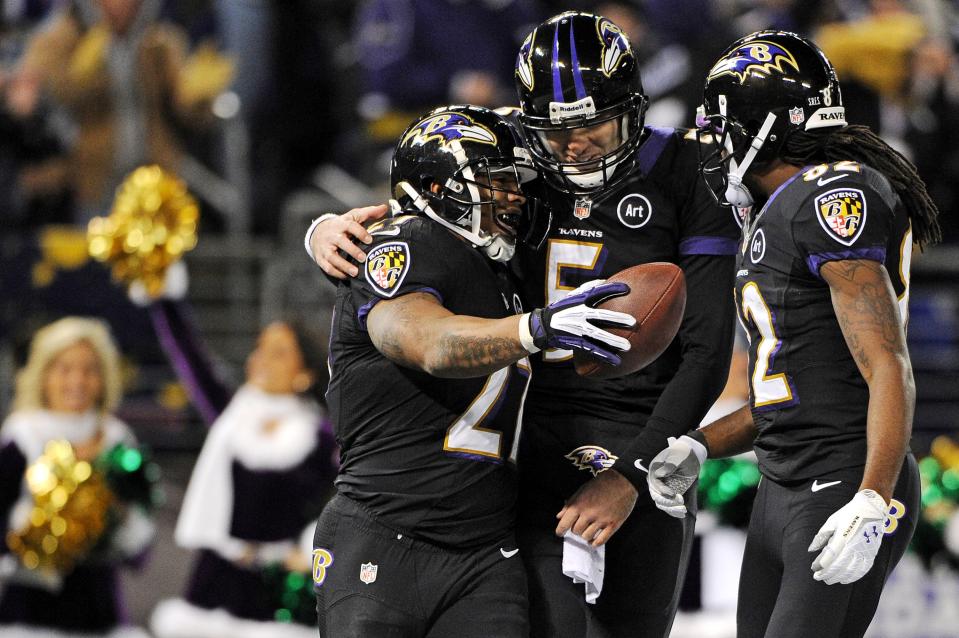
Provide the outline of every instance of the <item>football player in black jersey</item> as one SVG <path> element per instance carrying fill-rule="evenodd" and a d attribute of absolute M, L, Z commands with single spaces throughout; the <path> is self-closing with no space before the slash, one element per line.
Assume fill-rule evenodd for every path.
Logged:
<path fill-rule="evenodd" d="M 654 500 L 675 516 L 684 515 L 680 495 L 696 476 L 704 454 L 720 457 L 754 448 L 763 475 L 752 513 L 740 580 L 737 626 L 739 638 L 862 637 L 874 614 L 884 582 L 905 551 L 919 516 L 919 474 L 909 446 L 914 404 L 913 375 L 904 335 L 908 314 L 910 260 L 914 241 L 922 247 L 940 239 L 936 210 L 913 166 L 865 127 L 847 124 L 839 82 L 831 65 L 815 44 L 792 33 L 769 31 L 749 35 L 730 46 L 710 71 L 705 84 L 702 132 L 719 140 L 717 153 L 703 159 L 702 171 L 719 175 L 724 186 L 718 194 L 730 204 L 749 207 L 754 193 L 766 202 L 748 216 L 738 257 L 735 293 L 740 318 L 750 335 L 751 405 L 675 442 L 650 463 L 649 488 Z"/>
<path fill-rule="evenodd" d="M 693 518 L 673 519 L 656 508 L 647 493 L 645 465 L 675 437 L 698 424 L 723 388 L 731 353 L 734 313 L 730 295 L 738 229 L 736 212 L 719 206 L 698 176 L 699 143 L 693 132 L 644 126 L 646 104 L 635 54 L 622 30 L 603 16 L 568 11 L 549 20 L 529 34 L 518 55 L 515 75 L 522 109 L 511 114 L 523 127 L 553 220 L 547 240 L 540 246 L 520 245 L 511 264 L 521 280 L 525 299 L 534 306 L 556 302 L 588 280 L 605 278 L 638 263 L 669 261 L 683 267 L 687 285 L 686 313 L 678 337 L 658 361 L 636 373 L 609 381 L 577 376 L 569 349 L 548 349 L 532 360 L 534 372 L 524 413 L 520 458 L 519 543 L 530 578 L 532 636 L 549 637 L 661 637 L 668 634 L 675 614 L 693 536 Z M 353 210 L 321 227 L 307 248 L 328 275 L 355 275 L 355 267 L 336 253 L 339 249 L 361 260 L 365 253 L 351 242 L 370 238 L 359 223 L 384 211 L 380 207 Z M 606 549 L 604 583 L 594 605 L 585 600 L 584 587 L 563 574 L 564 535 L 568 530 Z M 686 505 L 695 512 L 695 493 Z"/>
<path fill-rule="evenodd" d="M 530 374 L 529 355 L 544 348 L 565 347 L 584 351 L 602 361 L 616 363 L 628 342 L 593 325 L 633 325 L 630 315 L 590 307 L 603 299 L 629 291 L 622 282 L 588 286 L 556 304 L 524 314 L 505 264 L 526 227 L 520 183 L 535 174 L 514 127 L 492 111 L 471 106 L 443 107 L 414 122 L 399 140 L 390 174 L 397 202 L 394 216 L 369 230 L 372 240 L 361 276 L 338 284 L 330 350 L 331 375 L 327 399 L 342 457 L 336 495 L 320 517 L 315 538 L 313 571 L 323 638 L 418 637 L 527 637 L 526 579 L 513 534 L 516 493 L 514 436 Z"/>

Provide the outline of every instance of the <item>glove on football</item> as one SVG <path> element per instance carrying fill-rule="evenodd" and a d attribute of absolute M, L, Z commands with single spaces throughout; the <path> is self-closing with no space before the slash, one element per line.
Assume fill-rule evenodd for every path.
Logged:
<path fill-rule="evenodd" d="M 620 282 L 606 283 L 590 282 L 571 292 L 567 297 L 544 308 L 533 310 L 529 316 L 529 331 L 535 346 L 540 350 L 550 348 L 581 350 L 608 364 L 618 365 L 622 359 L 615 353 L 629 351 L 630 345 L 626 339 L 607 332 L 590 322 L 598 321 L 620 326 L 628 327 L 635 324 L 635 318 L 625 313 L 592 307 L 612 297 L 628 294 L 630 290 L 628 285 Z"/>

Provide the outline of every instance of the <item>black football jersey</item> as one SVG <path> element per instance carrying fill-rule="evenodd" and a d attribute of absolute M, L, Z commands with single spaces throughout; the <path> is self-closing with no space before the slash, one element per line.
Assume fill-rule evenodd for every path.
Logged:
<path fill-rule="evenodd" d="M 829 285 L 820 277 L 820 266 L 831 260 L 866 259 L 883 263 L 900 302 L 900 316 L 906 320 L 912 236 L 907 212 L 881 173 L 857 163 L 845 161 L 804 168 L 777 190 L 745 229 L 737 261 L 736 298 L 739 316 L 750 337 L 749 366 L 752 414 L 759 431 L 755 446 L 763 473 L 777 481 L 802 480 L 825 475 L 828 471 L 865 464 L 868 388 L 847 346 L 833 308 Z"/>
<path fill-rule="evenodd" d="M 539 250 L 520 249 L 514 259 L 529 305 L 540 306 L 555 302 L 586 281 L 606 278 L 628 267 L 644 263 L 664 261 L 683 265 L 684 257 L 698 255 L 725 255 L 731 264 L 740 232 L 734 211 L 720 207 L 699 178 L 697 143 L 693 134 L 685 130 L 647 127 L 645 140 L 637 151 L 637 167 L 627 179 L 595 198 L 573 197 L 548 188 L 546 194 L 553 218 L 549 236 Z M 683 345 L 678 337 L 657 361 L 637 373 L 616 379 L 598 380 L 581 377 L 574 371 L 571 351 L 550 350 L 533 356 L 534 378 L 525 410 L 528 415 L 556 416 L 585 414 L 620 423 L 637 423 L 637 415 L 649 415 L 680 364 Z M 686 427 L 695 427 L 713 399 L 706 399 L 701 410 Z"/>
<path fill-rule="evenodd" d="M 484 377 L 465 379 L 442 379 L 392 363 L 375 348 L 366 330 L 365 318 L 376 303 L 413 292 L 431 293 L 453 314 L 499 319 L 523 310 L 507 269 L 492 261 L 440 225 L 423 217 L 403 216 L 371 229 L 373 238 L 359 276 L 338 285 L 330 348 L 331 376 L 327 398 L 341 452 L 341 469 L 336 484 L 339 491 L 370 509 L 382 523 L 407 534 L 445 546 L 466 547 L 501 539 L 512 529 L 515 498 L 514 436 L 530 374 L 528 359 Z"/>

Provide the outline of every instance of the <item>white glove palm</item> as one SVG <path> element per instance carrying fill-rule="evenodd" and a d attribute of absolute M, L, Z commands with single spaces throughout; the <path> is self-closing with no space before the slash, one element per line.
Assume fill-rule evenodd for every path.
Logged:
<path fill-rule="evenodd" d="M 707 450 L 701 443 L 688 436 L 668 437 L 669 446 L 655 456 L 649 465 L 647 481 L 650 494 L 657 507 L 671 516 L 678 518 L 684 518 L 687 512 L 684 501 L 683 495 L 698 478 L 701 467 L 707 456 Z"/>
<path fill-rule="evenodd" d="M 889 505 L 874 490 L 860 490 L 851 501 L 831 515 L 817 533 L 808 549 L 811 552 L 824 548 L 811 565 L 814 579 L 829 584 L 848 584 L 856 581 L 866 574 L 872 566 L 881 544 L 884 533 L 884 523 Z"/>

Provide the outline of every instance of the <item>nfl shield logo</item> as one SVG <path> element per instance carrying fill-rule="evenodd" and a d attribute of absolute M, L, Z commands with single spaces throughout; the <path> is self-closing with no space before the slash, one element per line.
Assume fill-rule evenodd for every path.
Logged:
<path fill-rule="evenodd" d="M 805 116 L 802 108 L 796 107 L 789 110 L 790 123 L 797 125 L 803 123 L 805 119 Z"/>
<path fill-rule="evenodd" d="M 360 577 L 361 582 L 368 584 L 372 583 L 376 580 L 378 568 L 378 565 L 370 563 L 361 564 Z"/>
<path fill-rule="evenodd" d="M 573 211 L 574 217 L 581 220 L 589 217 L 592 203 L 590 199 L 586 198 L 575 199 Z"/>

